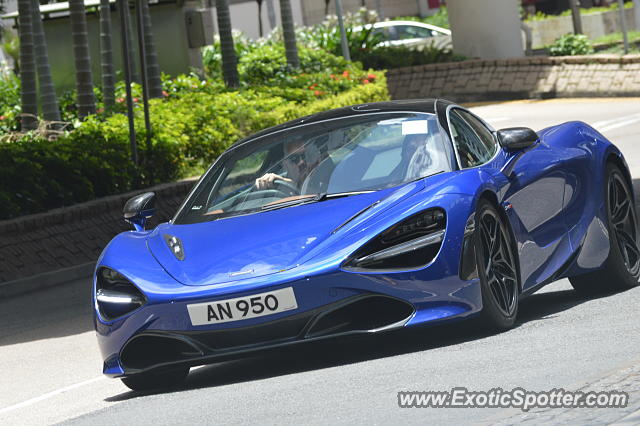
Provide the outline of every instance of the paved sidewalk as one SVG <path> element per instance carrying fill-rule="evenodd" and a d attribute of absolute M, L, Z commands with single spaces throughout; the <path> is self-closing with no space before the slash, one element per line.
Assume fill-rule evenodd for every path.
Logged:
<path fill-rule="evenodd" d="M 626 408 L 540 408 L 524 412 L 519 409 L 508 409 L 503 413 L 491 419 L 490 425 L 532 424 L 575 425 L 596 424 L 619 425 L 640 425 L 640 359 L 628 366 L 612 372 L 587 384 L 566 390 L 586 392 L 618 391 L 627 392 L 629 396 L 629 402 Z"/>

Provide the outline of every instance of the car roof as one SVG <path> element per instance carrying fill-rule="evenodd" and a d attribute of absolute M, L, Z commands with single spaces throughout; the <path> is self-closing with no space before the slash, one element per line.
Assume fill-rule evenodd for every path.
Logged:
<path fill-rule="evenodd" d="M 399 100 L 369 103 L 349 106 L 325 111 L 314 114 L 289 121 L 282 124 L 265 129 L 235 142 L 230 149 L 239 146 L 268 134 L 303 125 L 339 118 L 362 115 L 374 112 L 419 112 L 432 114 L 436 114 L 436 103 L 439 99 L 431 98 L 426 99 Z M 450 103 L 449 101 L 441 100 L 443 102 Z"/>
<path fill-rule="evenodd" d="M 382 28 L 401 25 L 407 25 L 420 27 L 438 31 L 447 34 L 451 34 L 450 30 L 442 27 L 417 21 L 405 20 L 391 20 L 389 21 L 382 21 L 371 24 L 365 25 L 364 27 L 368 27 L 372 24 L 374 28 Z M 355 28 L 355 30 L 359 30 L 363 28 L 362 26 Z"/>

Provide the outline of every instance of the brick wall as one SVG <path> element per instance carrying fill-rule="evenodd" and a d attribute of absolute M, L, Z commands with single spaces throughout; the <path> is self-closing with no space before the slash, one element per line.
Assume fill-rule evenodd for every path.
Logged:
<path fill-rule="evenodd" d="M 103 248 L 118 233 L 131 229 L 122 217 L 122 209 L 127 199 L 147 190 L 140 190 L 134 192 L 108 197 L 69 207 L 57 209 L 48 212 L 0 222 L 0 283 L 96 261 Z M 169 220 L 174 214 L 195 181 L 191 179 L 174 183 L 161 185 L 147 189 L 156 192 L 156 215 L 151 219 L 150 226 Z"/>
<path fill-rule="evenodd" d="M 630 96 L 640 96 L 640 55 L 597 55 L 595 56 L 549 57 L 533 57 L 497 60 L 470 60 L 461 62 L 425 65 L 390 70 L 387 75 L 389 89 L 392 99 L 403 99 L 437 97 L 446 98 L 456 102 L 468 102 L 533 98 L 575 97 Z"/>

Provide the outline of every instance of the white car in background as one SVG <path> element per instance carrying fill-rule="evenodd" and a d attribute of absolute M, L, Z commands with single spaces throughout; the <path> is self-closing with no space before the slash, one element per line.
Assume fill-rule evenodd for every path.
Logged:
<path fill-rule="evenodd" d="M 419 49 L 428 46 L 434 46 L 440 48 L 452 48 L 452 44 L 451 31 L 441 27 L 415 21 L 392 20 L 380 22 L 361 27 L 355 28 L 356 31 L 373 26 L 375 35 L 377 33 L 382 39 L 381 46 L 399 46 L 414 47 Z"/>

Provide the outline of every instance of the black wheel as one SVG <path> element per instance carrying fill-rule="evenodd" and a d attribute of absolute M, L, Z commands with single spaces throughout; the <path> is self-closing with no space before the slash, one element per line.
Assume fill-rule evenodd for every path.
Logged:
<path fill-rule="evenodd" d="M 121 379 L 126 386 L 135 391 L 145 391 L 165 389 L 176 387 L 183 383 L 189 372 L 189 367 L 182 367 L 180 368 L 156 372 L 138 374 L 127 377 Z"/>
<path fill-rule="evenodd" d="M 491 329 L 498 330 L 504 330 L 512 327 L 517 317 L 520 287 L 520 281 L 513 238 L 508 225 L 491 202 L 483 199 L 479 203 L 476 213 L 475 220 L 476 255 L 482 294 L 483 309 L 481 315 L 484 325 Z"/>
<path fill-rule="evenodd" d="M 638 247 L 638 236 L 637 217 L 632 195 L 632 190 L 618 167 L 608 162 L 606 169 L 605 189 L 605 198 L 607 214 L 607 224 L 610 246 L 608 257 L 602 269 L 597 271 L 569 278 L 572 285 L 578 292 L 593 293 L 622 290 L 637 286 L 640 278 L 640 251 Z"/>

